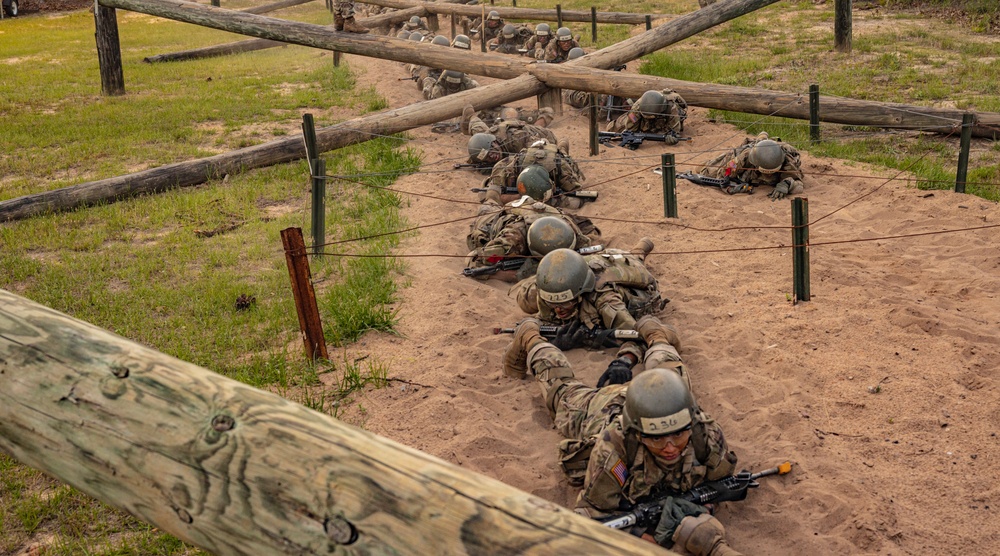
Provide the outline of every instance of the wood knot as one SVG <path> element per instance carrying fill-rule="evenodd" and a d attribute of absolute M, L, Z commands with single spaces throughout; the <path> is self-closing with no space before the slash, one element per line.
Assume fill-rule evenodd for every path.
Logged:
<path fill-rule="evenodd" d="M 334 542 L 341 545 L 349 545 L 355 542 L 358 538 L 358 532 L 355 526 L 348 521 L 340 517 L 327 518 L 324 523 L 324 529 L 329 539 Z"/>
<path fill-rule="evenodd" d="M 235 423 L 234 419 L 230 416 L 226 415 L 216 415 L 212 420 L 212 426 L 214 430 L 221 432 L 230 430 L 234 427 Z"/>
<path fill-rule="evenodd" d="M 189 524 L 193 522 L 193 518 L 185 509 L 181 508 L 176 508 L 175 510 L 177 515 L 179 519 L 185 523 Z"/>
<path fill-rule="evenodd" d="M 114 376 L 120 379 L 128 378 L 130 372 L 128 367 L 122 366 L 112 366 L 111 370 Z"/>

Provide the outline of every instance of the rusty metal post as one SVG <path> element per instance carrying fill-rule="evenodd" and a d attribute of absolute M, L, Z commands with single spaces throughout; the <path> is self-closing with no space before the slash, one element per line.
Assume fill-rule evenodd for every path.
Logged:
<path fill-rule="evenodd" d="M 301 228 L 294 227 L 282 230 L 281 235 L 292 286 L 293 294 L 307 358 L 314 362 L 318 358 L 329 359 L 315 295 L 311 279 L 311 273 Z"/>

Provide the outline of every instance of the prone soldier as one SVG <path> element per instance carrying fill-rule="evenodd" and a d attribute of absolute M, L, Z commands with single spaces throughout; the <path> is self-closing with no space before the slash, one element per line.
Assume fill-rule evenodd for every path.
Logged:
<path fill-rule="evenodd" d="M 774 200 L 783 198 L 790 194 L 795 195 L 803 193 L 804 186 L 802 182 L 801 157 L 797 149 L 779 140 L 771 140 L 766 132 L 762 132 L 756 137 L 747 139 L 739 146 L 709 161 L 700 172 L 705 175 L 719 178 L 728 177 L 751 186 L 766 185 L 773 185 L 774 189 L 768 196 Z"/>

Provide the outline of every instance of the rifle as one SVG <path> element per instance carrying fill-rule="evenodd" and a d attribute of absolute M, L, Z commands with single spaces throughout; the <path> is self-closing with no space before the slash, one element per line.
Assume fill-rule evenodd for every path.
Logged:
<path fill-rule="evenodd" d="M 670 132 L 665 134 L 656 134 L 628 131 L 616 132 L 598 131 L 598 139 L 600 143 L 608 143 L 614 140 L 620 140 L 619 146 L 625 147 L 631 150 L 635 150 L 641 145 L 644 140 L 649 140 L 665 142 L 668 135 L 676 138 L 680 141 L 690 141 L 692 137 L 681 137 L 674 132 Z"/>
<path fill-rule="evenodd" d="M 643 341 L 638 331 L 632 330 L 612 330 L 609 337 L 618 340 L 622 340 Z M 539 330 L 542 337 L 549 339 L 555 338 L 561 327 L 556 325 L 540 325 Z M 513 334 L 516 328 L 506 328 L 496 327 L 492 329 L 494 334 Z M 591 340 L 607 330 L 596 327 L 588 330 L 588 336 Z"/>
<path fill-rule="evenodd" d="M 494 264 L 486 266 L 471 268 L 465 268 L 462 272 L 463 276 L 474 277 L 484 275 L 491 275 L 500 271 L 515 270 L 520 269 L 525 263 L 527 258 L 520 257 L 518 258 L 503 258 Z"/>
<path fill-rule="evenodd" d="M 490 167 L 481 163 L 456 163 L 452 165 L 454 169 L 470 168 L 479 170 L 486 169 Z"/>
<path fill-rule="evenodd" d="M 760 487 L 757 479 L 765 476 L 790 473 L 791 469 L 791 462 L 785 462 L 777 466 L 755 474 L 744 470 L 734 475 L 715 481 L 706 482 L 684 493 L 669 493 L 653 500 L 635 505 L 628 513 L 598 518 L 604 525 L 616 529 L 622 529 L 633 526 L 654 527 L 658 524 L 663 508 L 664 499 L 670 496 L 675 496 L 700 505 L 729 501 L 740 501 L 746 498 L 748 489 Z"/>
<path fill-rule="evenodd" d="M 564 191 L 557 188 L 554 192 L 554 196 L 558 196 L 577 197 L 583 199 L 598 199 L 598 191 Z M 501 194 L 504 195 L 522 195 L 521 194 L 516 187 L 505 187 L 502 188 Z M 471 191 L 477 193 L 484 193 L 488 191 L 488 188 L 472 188 Z"/>
<path fill-rule="evenodd" d="M 689 172 L 676 173 L 676 177 L 685 179 L 693 183 L 700 185 L 718 187 L 728 194 L 744 193 L 753 194 L 753 185 L 733 179 L 729 176 L 722 178 L 714 178 Z"/>

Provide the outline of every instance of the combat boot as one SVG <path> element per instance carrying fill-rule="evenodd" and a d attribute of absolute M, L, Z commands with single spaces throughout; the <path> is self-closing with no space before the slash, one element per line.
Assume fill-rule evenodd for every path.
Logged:
<path fill-rule="evenodd" d="M 539 330 L 540 323 L 537 319 L 529 318 L 518 324 L 511 344 L 506 348 L 503 358 L 503 375 L 513 378 L 524 378 L 527 373 L 527 354 L 534 346 L 544 342 Z"/>
<path fill-rule="evenodd" d="M 653 315 L 646 315 L 639 319 L 636 323 L 635 327 L 649 347 L 656 342 L 665 342 L 673 346 L 676 350 L 680 351 L 681 347 L 679 337 L 674 327 L 661 321 Z"/>
<path fill-rule="evenodd" d="M 547 127 L 553 120 L 555 115 L 554 110 L 550 107 L 543 107 L 538 109 L 538 115 L 536 119 L 535 124 L 541 127 Z M 568 148 L 566 152 L 568 153 Z"/>
<path fill-rule="evenodd" d="M 477 113 L 472 105 L 466 105 L 463 110 L 460 122 L 460 132 L 466 135 L 470 135 L 470 123 L 473 116 Z"/>
<path fill-rule="evenodd" d="M 370 32 L 368 29 L 356 22 L 355 18 L 353 17 L 344 18 L 343 27 L 343 31 L 351 33 L 355 33 L 362 34 Z"/>
<path fill-rule="evenodd" d="M 634 255 L 643 261 L 654 248 L 654 244 L 651 238 L 644 237 L 638 241 L 636 246 L 631 249 L 630 253 Z"/>
<path fill-rule="evenodd" d="M 571 154 L 569 149 L 570 145 L 568 139 L 564 138 L 558 141 L 557 145 L 562 152 L 567 155 Z"/>
<path fill-rule="evenodd" d="M 696 517 L 690 516 L 684 518 L 674 533 L 672 539 L 675 545 L 683 548 L 695 556 L 743 556 L 739 552 L 730 547 L 724 537 L 724 528 L 718 520 L 709 514 L 705 513 Z"/>
<path fill-rule="evenodd" d="M 344 18 L 339 13 L 334 15 L 334 23 L 335 31 L 344 31 Z"/>

